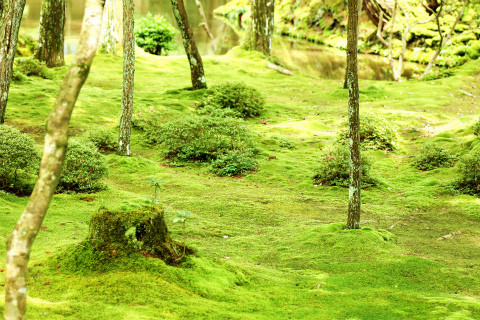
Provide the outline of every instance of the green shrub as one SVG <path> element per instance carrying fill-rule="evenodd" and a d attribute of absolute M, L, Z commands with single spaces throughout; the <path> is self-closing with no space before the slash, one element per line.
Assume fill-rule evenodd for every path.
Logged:
<path fill-rule="evenodd" d="M 14 71 L 22 74 L 26 76 L 37 76 L 46 79 L 51 79 L 53 78 L 50 72 L 46 66 L 45 63 L 30 57 L 24 58 L 19 57 L 14 60 Z"/>
<path fill-rule="evenodd" d="M 145 52 L 150 53 L 155 55 L 168 54 L 168 51 L 175 49 L 175 35 L 177 34 L 177 30 L 162 16 L 155 16 L 148 14 L 147 16 L 136 20 L 135 30 L 134 32 L 137 45 L 142 48 Z"/>
<path fill-rule="evenodd" d="M 480 137 L 480 118 L 473 126 L 473 131 L 474 135 L 477 135 L 475 136 Z"/>
<path fill-rule="evenodd" d="M 182 165 L 188 162 L 205 162 L 209 163 L 231 152 L 248 153 L 254 154 L 258 151 L 254 145 L 253 138 L 246 126 L 243 120 L 231 118 L 188 116 L 182 119 L 169 121 L 155 125 L 151 125 L 143 128 L 148 142 L 160 145 L 163 149 L 163 153 L 166 159 L 170 160 L 173 165 Z"/>
<path fill-rule="evenodd" d="M 235 176 L 245 174 L 256 170 L 258 166 L 258 162 L 254 159 L 254 155 L 252 151 L 245 152 L 233 151 L 228 152 L 219 156 L 212 163 L 210 170 L 216 174 L 220 176 Z"/>
<path fill-rule="evenodd" d="M 231 109 L 237 117 L 241 117 L 245 118 L 259 116 L 263 110 L 264 106 L 264 98 L 256 89 L 241 82 L 229 82 L 219 85 L 213 86 L 206 91 L 198 107 L 202 108 L 206 106 L 222 109 Z"/>
<path fill-rule="evenodd" d="M 0 190 L 3 190 L 19 194 L 24 194 L 31 191 L 31 185 L 28 186 L 27 179 L 37 173 L 39 165 L 40 159 L 38 151 L 35 146 L 32 138 L 25 134 L 23 134 L 18 130 L 7 125 L 0 125 Z"/>
<path fill-rule="evenodd" d="M 349 186 L 350 165 L 349 164 L 349 150 L 347 146 L 341 144 L 325 150 L 321 154 L 319 166 L 315 170 L 313 180 L 314 184 L 319 185 L 338 186 L 345 187 Z M 370 186 L 378 184 L 369 174 L 370 166 L 370 162 L 367 157 L 361 156 L 361 165 L 362 187 Z"/>
<path fill-rule="evenodd" d="M 108 169 L 104 161 L 104 157 L 99 152 L 96 146 L 91 141 L 77 140 L 70 140 L 67 149 L 63 169 L 58 188 L 59 191 L 92 192 L 104 189 L 105 188 L 104 184 L 99 180 L 107 175 Z"/>
<path fill-rule="evenodd" d="M 480 195 L 480 150 L 474 150 L 460 159 L 458 166 L 461 174 L 460 178 L 453 182 L 453 187 L 463 193 L 467 194 L 476 195 Z"/>
<path fill-rule="evenodd" d="M 364 114 L 360 116 L 360 140 L 362 149 L 394 150 L 395 148 L 396 134 L 392 127 L 385 119 L 375 115 Z M 346 122 L 340 132 L 338 140 L 344 143 L 348 143 L 348 123 Z"/>
<path fill-rule="evenodd" d="M 455 75 L 455 73 L 453 70 L 449 69 L 440 69 L 437 71 L 432 71 L 421 79 L 421 80 L 425 81 L 429 81 L 438 79 L 450 77 Z"/>
<path fill-rule="evenodd" d="M 421 147 L 420 154 L 414 159 L 413 166 L 420 170 L 432 170 L 436 168 L 443 167 L 450 167 L 453 165 L 454 157 L 434 143 L 428 142 Z"/>
<path fill-rule="evenodd" d="M 117 137 L 109 127 L 101 126 L 94 129 L 88 131 L 84 134 L 84 138 L 89 141 L 93 143 L 100 151 L 116 151 L 118 146 L 118 142 Z"/>

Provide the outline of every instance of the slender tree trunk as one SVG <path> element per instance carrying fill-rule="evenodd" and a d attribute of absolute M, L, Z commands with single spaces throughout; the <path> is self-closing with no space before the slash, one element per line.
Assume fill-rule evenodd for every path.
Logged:
<path fill-rule="evenodd" d="M 178 25 L 180 29 L 183 41 L 184 46 L 188 60 L 190 64 L 192 85 L 194 90 L 206 88 L 207 86 L 204 71 L 202 59 L 199 53 L 195 40 L 193 32 L 188 20 L 183 0 L 171 0 L 172 7 L 175 18 Z"/>
<path fill-rule="evenodd" d="M 48 68 L 49 67 L 64 66 L 64 35 L 65 17 L 66 5 L 65 0 L 43 0 L 40 21 L 38 44 L 38 46 L 35 52 L 35 58 L 41 61 L 45 61 Z"/>
<path fill-rule="evenodd" d="M 243 45 L 246 50 L 255 50 L 261 52 L 266 56 L 270 56 L 272 51 L 272 43 L 274 28 L 274 10 L 275 4 L 274 0 L 251 0 L 251 15 L 250 24 Z"/>
<path fill-rule="evenodd" d="M 362 12 L 363 4 L 363 0 L 358 0 L 358 18 L 357 35 L 357 40 L 360 28 L 360 17 Z M 348 89 L 348 80 L 347 78 L 348 70 L 346 70 L 344 80 L 343 89 Z M 346 65 L 348 68 L 348 63 Z"/>
<path fill-rule="evenodd" d="M 50 115 L 47 125 L 43 154 L 39 176 L 29 201 L 24 211 L 7 241 L 7 250 L 5 292 L 5 307 L 4 320 L 14 320 L 24 319 L 26 310 L 27 286 L 26 287 L 27 266 L 32 245 L 37 235 L 60 177 L 68 139 L 68 126 L 72 111 L 80 90 L 88 75 L 93 58 L 96 51 L 100 32 L 103 6 L 104 0 L 87 0 L 78 50 L 72 64 L 66 74 L 53 110 Z"/>
<path fill-rule="evenodd" d="M 123 0 L 123 83 L 123 93 L 122 108 L 119 133 L 118 154 L 124 156 L 130 156 L 130 147 L 131 127 L 133 107 L 134 83 L 135 61 L 135 50 L 134 27 L 134 4 L 133 0 Z"/>
<path fill-rule="evenodd" d="M 106 52 L 112 54 L 116 54 L 117 44 L 118 39 L 117 22 L 118 18 L 117 15 L 116 4 L 116 0 L 105 0 L 105 6 L 103 14 L 103 21 L 100 42 L 100 48 Z"/>
<path fill-rule="evenodd" d="M 347 226 L 348 229 L 358 229 L 360 220 L 361 198 L 361 179 L 360 156 L 360 138 L 359 131 L 360 127 L 359 114 L 359 98 L 358 75 L 357 50 L 358 32 L 358 1 L 348 1 L 348 8 L 347 55 L 347 82 L 349 93 L 349 137 L 350 159 L 350 177 L 349 200 Z"/>
<path fill-rule="evenodd" d="M 214 37 L 210 30 L 210 29 L 208 25 L 207 19 L 204 12 L 202 4 L 199 0 L 195 0 L 197 6 L 199 10 L 200 15 L 202 19 L 202 26 L 207 34 L 211 41 L 213 52 L 215 54 L 216 54 L 216 50 L 214 42 Z"/>
<path fill-rule="evenodd" d="M 7 102 L 10 83 L 13 71 L 13 64 L 16 51 L 19 30 L 25 4 L 25 0 L 3 0 L 3 10 L 0 21 L 0 101 L 0 125 L 4 123 Z"/>

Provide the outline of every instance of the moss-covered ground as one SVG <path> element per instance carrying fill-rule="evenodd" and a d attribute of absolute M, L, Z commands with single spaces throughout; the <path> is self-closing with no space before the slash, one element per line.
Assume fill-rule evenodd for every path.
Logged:
<path fill-rule="evenodd" d="M 55 196 L 34 246 L 29 267 L 28 319 L 480 319 L 480 198 L 452 194 L 445 186 L 458 174 L 456 167 L 420 172 L 410 165 L 424 141 L 433 140 L 449 151 L 460 154 L 480 145 L 469 127 L 480 116 L 480 62 L 470 62 L 458 69 L 455 76 L 433 81 L 378 82 L 361 80 L 361 112 L 381 115 L 391 122 L 398 134 L 397 151 L 367 151 L 374 160 L 371 172 L 382 184 L 362 191 L 362 230 L 345 231 L 348 189 L 313 185 L 312 178 L 321 149 L 334 142 L 341 123 L 347 121 L 347 92 L 341 89 L 342 81 L 317 79 L 300 74 L 287 76 L 266 68 L 266 62 L 254 54 L 235 49 L 226 56 L 204 58 L 207 81 L 210 86 L 233 78 L 257 87 L 266 97 L 265 121 L 248 120 L 250 128 L 259 134 L 259 144 L 263 151 L 258 172 L 242 177 L 215 177 L 204 167 L 170 167 L 163 165 L 159 150 L 142 143 L 142 132 L 133 131 L 133 156 L 128 158 L 106 154 L 110 173 L 106 180 L 108 190 L 92 194 L 59 194 Z M 75 269 L 64 257 L 87 237 L 89 218 L 103 206 L 115 211 L 140 208 L 152 192 L 148 182 L 153 176 L 162 181 L 161 202 L 167 208 L 166 217 L 173 239 L 183 241 L 182 225 L 171 223 L 176 210 L 190 210 L 194 218 L 186 223 L 186 243 L 198 252 L 181 267 L 166 266 L 161 260 L 140 256 L 119 258 L 99 272 Z M 164 112 L 166 117 L 181 116 L 191 111 L 203 93 L 182 90 L 190 85 L 186 57 L 154 57 L 139 54 L 136 65 L 135 112 Z M 116 131 L 120 112 L 122 73 L 122 57 L 98 55 L 77 103 L 71 123 L 71 135 L 78 135 L 92 127 L 107 126 Z M 59 68 L 53 81 L 34 77 L 11 86 L 6 122 L 34 136 L 40 146 L 46 118 L 54 102 L 64 68 Z M 29 198 L 0 193 L 0 239 L 3 244 Z M 296 145 L 292 150 L 268 143 L 271 136 L 283 137 Z M 5 248 L 0 247 L 0 269 L 4 264 Z M 93 256 L 86 253 L 84 267 Z M 0 273 L 0 287 L 4 285 L 4 273 Z"/>

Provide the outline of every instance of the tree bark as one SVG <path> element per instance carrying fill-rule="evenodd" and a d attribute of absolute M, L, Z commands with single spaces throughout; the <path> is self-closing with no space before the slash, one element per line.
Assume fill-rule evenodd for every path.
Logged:
<path fill-rule="evenodd" d="M 261 52 L 266 56 L 270 56 L 272 51 L 272 43 L 274 27 L 274 9 L 275 5 L 274 0 L 251 0 L 251 15 L 250 24 L 243 45 L 246 50 L 255 50 Z"/>
<path fill-rule="evenodd" d="M 53 194 L 58 184 L 67 145 L 69 121 L 80 90 L 88 75 L 98 44 L 98 35 L 100 34 L 103 5 L 104 0 L 87 0 L 78 50 L 72 64 L 66 74 L 57 99 L 48 121 L 43 154 L 39 176 L 29 201 L 14 229 L 7 239 L 6 279 L 5 284 L 5 308 L 4 319 L 8 320 L 19 319 L 24 319 L 26 310 L 27 285 L 26 287 L 27 266 L 32 245 L 36 237 L 47 210 Z"/>
<path fill-rule="evenodd" d="M 0 22 L 0 104 L 0 125 L 4 123 L 7 102 L 10 83 L 13 71 L 13 64 L 16 51 L 19 30 L 25 4 L 25 0 L 3 0 L 3 10 Z"/>
<path fill-rule="evenodd" d="M 350 177 L 349 200 L 347 226 L 348 229 L 358 229 L 360 220 L 361 196 L 360 137 L 359 131 L 360 127 L 359 114 L 359 98 L 358 75 L 357 49 L 358 33 L 358 1 L 348 1 L 347 54 L 347 82 L 349 94 L 349 109 L 348 113 L 349 117 L 349 137 L 350 159 Z"/>
<path fill-rule="evenodd" d="M 199 53 L 192 29 L 189 23 L 183 0 L 171 0 L 173 12 L 178 26 L 179 26 L 183 41 L 183 43 L 190 66 L 192 86 L 194 90 L 207 88 L 202 59 Z"/>
<path fill-rule="evenodd" d="M 131 126 L 133 107 L 134 83 L 135 61 L 135 49 L 134 26 L 134 4 L 133 0 L 124 0 L 123 3 L 123 82 L 123 93 L 122 108 L 119 133 L 118 154 L 124 156 L 130 156 L 131 153 L 130 148 Z"/>
<path fill-rule="evenodd" d="M 357 40 L 360 29 L 360 17 L 362 12 L 363 6 L 363 0 L 358 0 L 358 18 L 357 35 Z M 347 77 L 348 71 L 346 67 L 346 70 L 344 80 L 343 89 L 348 89 L 348 81 Z M 347 62 L 347 66 L 348 68 L 348 64 Z"/>
<path fill-rule="evenodd" d="M 118 20 L 116 6 L 116 0 L 105 0 L 105 5 L 103 13 L 103 21 L 101 33 L 100 46 L 101 49 L 108 53 L 116 54 L 117 44 L 118 40 L 117 21 Z"/>
<path fill-rule="evenodd" d="M 65 18 L 66 4 L 65 0 L 43 0 L 40 21 L 38 42 L 38 46 L 35 52 L 35 58 L 41 61 L 45 61 L 48 68 L 49 67 L 64 66 L 64 34 Z"/>

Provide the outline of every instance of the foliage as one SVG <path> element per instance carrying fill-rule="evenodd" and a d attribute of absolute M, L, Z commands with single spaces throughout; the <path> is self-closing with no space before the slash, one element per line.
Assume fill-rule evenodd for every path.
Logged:
<path fill-rule="evenodd" d="M 14 71 L 22 74 L 26 76 L 37 76 L 44 79 L 53 79 L 52 75 L 46 66 L 45 63 L 30 57 L 24 58 L 19 57 L 14 60 Z"/>
<path fill-rule="evenodd" d="M 360 137 L 361 147 L 366 150 L 368 149 L 389 150 L 394 150 L 395 148 L 396 135 L 394 130 L 390 124 L 385 119 L 375 115 L 363 114 L 360 117 Z M 344 143 L 347 143 L 348 139 L 348 123 L 345 123 L 339 134 L 339 140 Z"/>
<path fill-rule="evenodd" d="M 136 23 L 134 32 L 137 45 L 147 52 L 155 55 L 168 54 L 168 51 L 175 49 L 175 36 L 177 31 L 164 17 L 159 15 L 155 16 L 148 14 L 148 15 L 137 20 Z"/>
<path fill-rule="evenodd" d="M 420 150 L 420 154 L 416 157 L 413 163 L 413 166 L 420 170 L 432 170 L 439 167 L 450 167 L 453 165 L 454 157 L 447 152 L 436 144 L 435 143 L 427 142 L 422 147 Z"/>
<path fill-rule="evenodd" d="M 477 135 L 475 136 L 480 137 L 480 119 L 472 126 L 474 135 Z"/>
<path fill-rule="evenodd" d="M 435 80 L 437 79 L 450 77 L 455 75 L 455 73 L 453 70 L 449 69 L 441 69 L 438 71 L 432 71 L 421 79 L 423 81 L 428 81 Z"/>
<path fill-rule="evenodd" d="M 347 146 L 340 144 L 335 147 L 328 148 L 321 153 L 319 165 L 315 170 L 313 180 L 314 184 L 319 185 L 338 186 L 345 187 L 349 187 L 350 177 L 349 150 Z M 362 187 L 376 185 L 377 181 L 370 176 L 369 172 L 371 165 L 369 159 L 362 155 L 361 160 L 361 167 Z"/>
<path fill-rule="evenodd" d="M 188 162 L 211 162 L 230 152 L 255 154 L 256 150 L 252 137 L 243 120 L 231 118 L 209 117 L 187 116 L 182 119 L 169 121 L 162 123 L 157 126 L 149 126 L 144 128 L 146 138 L 150 143 L 162 145 L 164 157 L 171 160 L 172 164 L 177 165 L 182 165 Z"/>
<path fill-rule="evenodd" d="M 453 182 L 453 187 L 463 193 L 467 194 L 476 195 L 480 195 L 480 150 L 477 149 L 472 151 L 461 158 L 458 165 L 461 174 L 460 178 Z"/>
<path fill-rule="evenodd" d="M 19 34 L 18 39 L 16 50 L 16 55 L 19 56 L 23 57 L 32 56 L 34 53 L 37 46 L 37 41 L 32 37 L 28 35 L 24 34 L 20 33 L 22 34 Z"/>
<path fill-rule="evenodd" d="M 258 166 L 258 162 L 254 159 L 254 155 L 252 151 L 245 152 L 233 151 L 229 151 L 226 153 L 221 155 L 214 160 L 210 168 L 211 171 L 220 176 L 235 176 L 245 174 L 256 170 Z"/>
<path fill-rule="evenodd" d="M 29 188 L 26 184 L 25 180 L 31 175 L 36 173 L 38 169 L 40 159 L 33 139 L 27 135 L 12 127 L 7 125 L 0 125 L 0 190 L 10 191 L 16 193 L 27 193 Z"/>
<path fill-rule="evenodd" d="M 259 116 L 264 108 L 264 99 L 258 90 L 241 82 L 228 82 L 219 85 L 213 86 L 205 92 L 203 99 L 199 105 L 200 108 L 207 106 L 211 106 L 215 108 L 224 109 L 231 109 L 237 117 L 241 117 L 246 118 Z"/>
<path fill-rule="evenodd" d="M 118 141 L 116 136 L 110 128 L 103 126 L 99 126 L 86 132 L 83 137 L 87 140 L 91 142 L 101 151 L 116 151 L 118 146 Z"/>
<path fill-rule="evenodd" d="M 99 180 L 107 175 L 108 169 L 104 161 L 104 157 L 99 152 L 95 145 L 92 142 L 83 140 L 72 140 L 69 141 L 66 153 L 62 172 L 59 183 L 58 190 L 63 191 L 88 192 L 94 192 L 105 188 L 104 184 Z"/>

